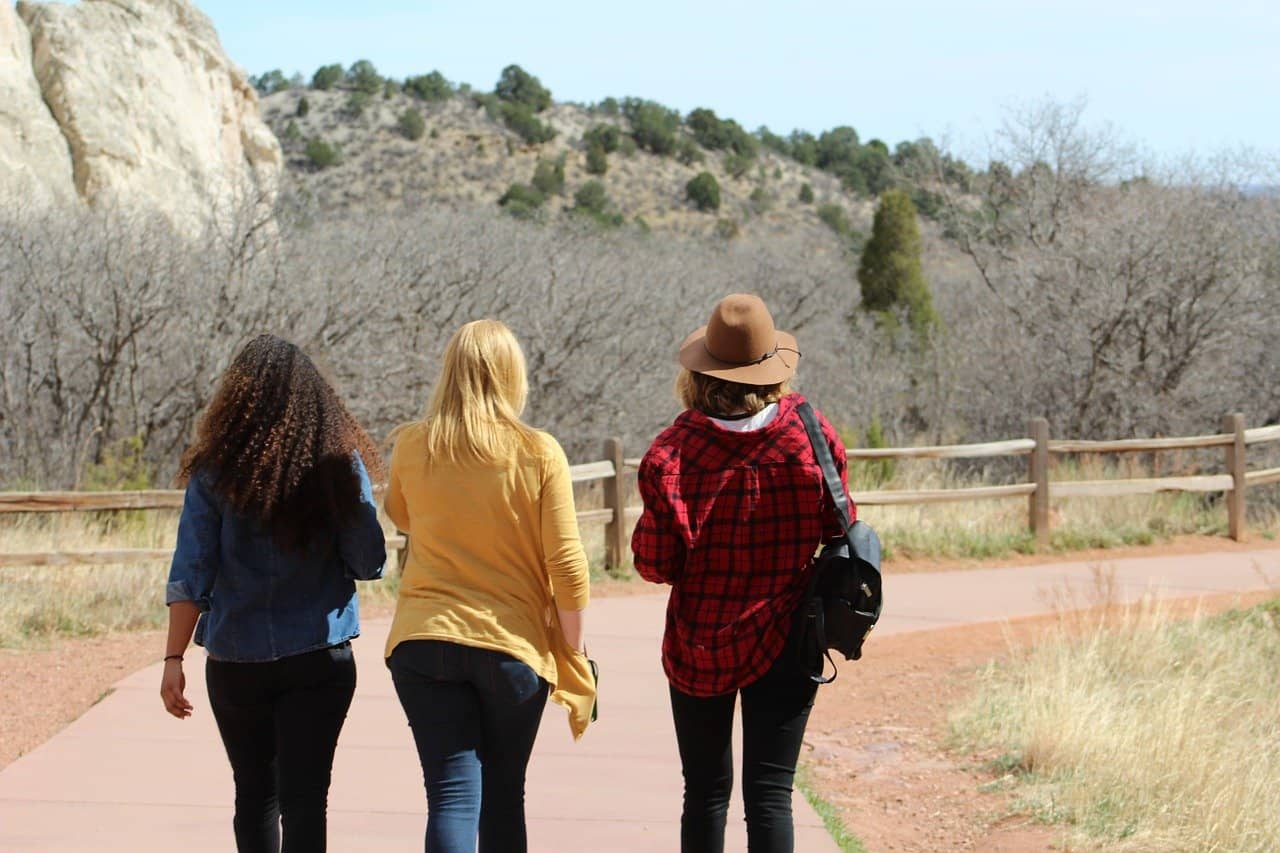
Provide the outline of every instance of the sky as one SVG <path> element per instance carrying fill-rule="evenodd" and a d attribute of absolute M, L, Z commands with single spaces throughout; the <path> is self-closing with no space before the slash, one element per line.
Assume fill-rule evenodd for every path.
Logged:
<path fill-rule="evenodd" d="M 881 138 L 890 144 L 924 135 L 949 140 L 952 151 L 977 159 L 1008 108 L 1044 99 L 1087 99 L 1087 121 L 1112 125 L 1127 139 L 1160 157 L 1241 148 L 1280 152 L 1280 4 L 1274 0 L 1162 0 L 1052 0 L 972 0 L 968 2 L 813 2 L 714 2 L 655 0 L 628 2 L 446 2 L 298 0 L 196 0 L 216 25 L 228 55 L 251 73 L 277 68 L 309 76 L 321 64 L 369 59 L 385 74 L 397 77 L 438 70 L 451 80 L 491 90 L 503 67 L 514 62 L 537 75 L 559 101 L 595 102 L 607 96 L 639 95 L 685 111 L 705 105 L 751 129 L 765 124 L 776 132 L 853 125 L 862 139 Z"/>

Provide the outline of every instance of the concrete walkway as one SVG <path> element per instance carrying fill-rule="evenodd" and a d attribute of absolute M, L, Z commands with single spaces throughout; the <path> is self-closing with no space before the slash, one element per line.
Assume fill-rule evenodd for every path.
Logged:
<path fill-rule="evenodd" d="M 114 692 L 58 735 L 0 772 L 0 851 L 224 851 L 234 849 L 230 833 L 232 794 L 230 774 L 205 697 L 199 662 L 187 671 L 195 715 L 182 723 L 165 715 L 158 697 L 159 663 L 120 681 Z M 579 744 L 572 743 L 563 710 L 549 706 L 528 776 L 528 814 L 532 851 L 677 851 L 681 783 L 664 682 L 658 659 L 665 594 L 597 599 L 590 613 L 589 641 L 602 666 L 601 718 Z M 336 851 L 404 851 L 421 849 L 426 804 L 412 740 L 380 656 L 388 623 L 376 620 L 356 644 L 361 682 L 339 746 L 330 801 L 330 849 Z M 1048 612 L 1055 600 L 1069 599 L 1080 607 L 1095 603 L 1098 592 L 1095 564 L 1065 563 L 1031 567 L 892 576 L 885 583 L 889 606 L 878 634 L 933 629 Z M 1132 601 L 1148 591 L 1170 598 L 1262 589 L 1280 581 L 1280 550 L 1111 561 L 1110 601 Z M 809 804 L 796 794 L 797 850 L 812 853 L 836 850 Z M 729 851 L 746 850 L 739 804 L 730 815 Z"/>

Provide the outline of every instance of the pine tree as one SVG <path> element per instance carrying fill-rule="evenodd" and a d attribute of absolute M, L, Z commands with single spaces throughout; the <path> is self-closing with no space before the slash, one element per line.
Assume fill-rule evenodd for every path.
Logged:
<path fill-rule="evenodd" d="M 918 337 L 927 338 L 938 321 L 921 263 L 921 241 L 915 208 L 908 194 L 901 190 L 890 190 L 883 194 L 873 222 L 872 235 L 864 247 L 857 276 L 861 287 L 863 308 L 890 322 L 895 309 L 905 310 L 909 324 Z"/>

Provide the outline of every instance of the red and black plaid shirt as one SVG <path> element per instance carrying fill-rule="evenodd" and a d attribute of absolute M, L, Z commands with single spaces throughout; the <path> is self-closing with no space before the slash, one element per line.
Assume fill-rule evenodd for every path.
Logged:
<path fill-rule="evenodd" d="M 764 674 L 781 654 L 818 546 L 842 532 L 831 502 L 824 494 L 822 474 L 796 408 L 803 398 L 793 393 L 780 400 L 776 419 L 757 431 L 739 432 L 724 429 L 699 412 L 686 411 L 654 441 L 641 462 L 638 481 L 645 509 L 631 538 L 636 570 L 647 581 L 672 584 L 663 645 L 663 667 L 673 687 L 692 696 L 717 696 L 750 684 Z M 842 481 L 847 483 L 845 451 L 830 423 L 818 415 Z"/>

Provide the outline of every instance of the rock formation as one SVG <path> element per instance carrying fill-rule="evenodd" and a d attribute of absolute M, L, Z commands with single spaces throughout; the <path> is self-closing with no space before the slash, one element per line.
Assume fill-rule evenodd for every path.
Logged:
<path fill-rule="evenodd" d="M 186 0 L 84 0 L 74 5 L 19 2 L 16 19 L 6 0 L 0 0 L 0 131 L 0 185 L 16 183 L 13 175 L 29 172 L 42 178 L 56 196 L 69 174 L 74 193 L 91 205 L 165 214 L 184 230 L 196 231 L 214 214 L 228 214 L 237 204 L 270 202 L 283 164 L 277 140 L 259 117 L 257 98 L 243 71 L 227 60 L 211 22 Z M 39 84 L 34 99 L 29 93 L 8 116 L 8 93 L 29 78 Z M 11 141 L 9 126 L 22 129 Z M 24 57 L 29 65 L 25 77 L 20 70 Z"/>
<path fill-rule="evenodd" d="M 71 157 L 66 141 L 44 102 L 32 65 L 30 34 L 9 0 L 0 0 L 0 193 L 41 206 L 70 203 L 76 195 L 72 181 Z"/>

